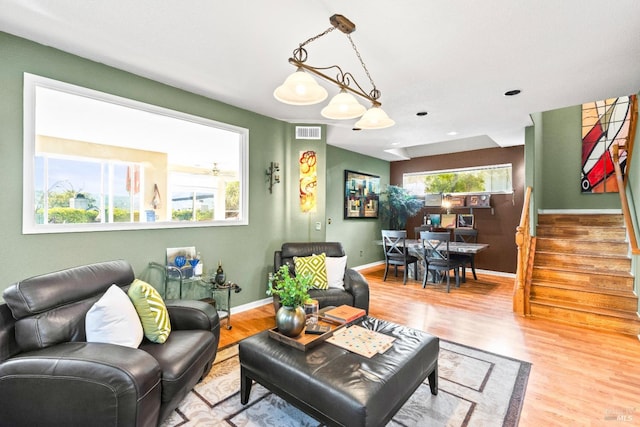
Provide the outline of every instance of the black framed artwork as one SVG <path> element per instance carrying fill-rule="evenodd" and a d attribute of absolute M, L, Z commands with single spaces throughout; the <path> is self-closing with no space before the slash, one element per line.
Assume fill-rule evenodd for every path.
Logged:
<path fill-rule="evenodd" d="M 378 218 L 379 212 L 380 182 L 380 177 L 378 176 L 355 171 L 345 170 L 344 177 L 345 182 L 344 211 L 344 219 L 367 218 Z"/>

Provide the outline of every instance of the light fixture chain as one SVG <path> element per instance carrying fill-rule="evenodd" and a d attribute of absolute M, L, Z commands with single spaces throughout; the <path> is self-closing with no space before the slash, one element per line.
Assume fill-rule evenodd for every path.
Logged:
<path fill-rule="evenodd" d="M 336 29 L 332 26 L 323 32 L 315 36 L 310 38 L 304 42 L 299 45 L 300 48 L 304 47 L 306 45 L 311 42 L 312 42 L 321 37 L 322 37 L 327 34 Z"/>
<path fill-rule="evenodd" d="M 371 97 L 376 100 L 380 97 L 380 92 L 377 88 L 358 50 L 353 40 L 352 39 L 350 34 L 346 34 L 365 72 L 373 88 L 371 92 Z"/>

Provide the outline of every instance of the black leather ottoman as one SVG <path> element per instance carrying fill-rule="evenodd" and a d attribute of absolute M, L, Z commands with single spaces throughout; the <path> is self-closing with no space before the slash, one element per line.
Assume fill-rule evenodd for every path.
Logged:
<path fill-rule="evenodd" d="M 418 330 L 367 316 L 356 324 L 397 338 L 392 347 L 382 354 L 376 354 L 370 359 L 348 351 L 329 343 L 323 343 L 305 352 L 292 348 L 269 337 L 267 330 L 241 341 L 239 345 L 239 355 L 241 366 L 241 403 L 247 404 L 253 379 L 315 418 L 329 425 L 348 426 L 381 426 L 387 423 L 428 375 L 431 394 L 437 395 L 439 338 Z"/>

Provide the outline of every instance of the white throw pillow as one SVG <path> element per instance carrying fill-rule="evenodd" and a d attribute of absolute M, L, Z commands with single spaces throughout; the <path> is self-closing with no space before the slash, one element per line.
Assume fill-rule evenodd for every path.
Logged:
<path fill-rule="evenodd" d="M 114 283 L 105 293 L 91 308 L 87 313 L 85 321 L 85 325 L 87 342 L 98 342 L 116 344 L 136 348 L 141 344 L 143 336 L 143 330 L 140 319 L 132 302 L 126 293 Z"/>
<path fill-rule="evenodd" d="M 326 257 L 325 261 L 327 273 L 328 287 L 333 288 L 344 289 L 344 281 L 343 281 L 347 263 L 347 257 L 346 255 L 342 257 Z"/>

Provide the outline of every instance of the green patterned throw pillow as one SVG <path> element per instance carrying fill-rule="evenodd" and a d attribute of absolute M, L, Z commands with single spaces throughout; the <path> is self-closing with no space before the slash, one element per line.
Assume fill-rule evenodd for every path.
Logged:
<path fill-rule="evenodd" d="M 170 334 L 171 328 L 168 312 L 162 298 L 153 286 L 139 279 L 135 279 L 128 291 L 128 295 L 131 299 L 141 321 L 145 337 L 151 341 L 157 343 L 164 343 Z"/>
<path fill-rule="evenodd" d="M 294 257 L 295 271 L 297 276 L 306 274 L 311 276 L 311 288 L 318 289 L 328 289 L 328 283 L 326 265 L 325 261 L 326 257 L 325 253 L 304 257 Z"/>

